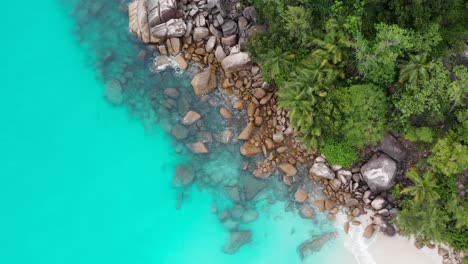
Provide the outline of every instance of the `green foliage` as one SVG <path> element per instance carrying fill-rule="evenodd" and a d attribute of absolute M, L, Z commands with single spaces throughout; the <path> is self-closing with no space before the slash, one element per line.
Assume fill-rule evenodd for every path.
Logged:
<path fill-rule="evenodd" d="M 404 137 L 410 141 L 414 142 L 418 142 L 431 143 L 434 141 L 435 133 L 431 128 L 427 127 L 423 127 L 417 128 L 411 126 L 406 129 Z"/>
<path fill-rule="evenodd" d="M 395 72 L 397 58 L 402 55 L 403 55 L 404 51 L 410 49 L 412 45 L 409 32 L 395 25 L 378 24 L 376 26 L 377 34 L 375 40 L 371 41 L 365 40 L 362 36 L 358 36 L 356 55 L 358 62 L 358 69 L 363 76 L 370 81 L 377 84 L 385 85 L 393 82 L 396 76 L 396 70 Z"/>
<path fill-rule="evenodd" d="M 438 140 L 435 146 L 433 147 L 431 156 L 427 159 L 433 168 L 442 173 L 446 175 L 454 175 L 460 172 L 464 171 L 468 169 L 468 147 L 457 140 L 454 134 L 451 133 L 446 137 Z"/>
<path fill-rule="evenodd" d="M 288 110 L 291 124 L 299 134 L 306 145 L 311 148 L 317 148 L 320 143 L 320 137 L 322 134 L 323 128 L 328 126 L 318 114 L 321 108 L 320 104 L 323 98 L 327 96 L 328 92 L 336 88 L 336 80 L 345 78 L 344 67 L 344 63 L 347 58 L 348 51 L 352 44 L 350 37 L 338 23 L 335 19 L 330 19 L 325 26 L 325 35 L 321 38 L 316 38 L 312 40 L 315 48 L 304 60 L 300 62 L 283 86 L 279 86 L 278 97 L 279 108 Z"/>
<path fill-rule="evenodd" d="M 420 201 L 432 203 L 441 197 L 439 195 L 437 192 L 437 184 L 434 176 L 432 172 L 426 172 L 421 176 L 416 168 L 411 168 L 405 175 L 416 185 L 410 186 L 404 189 L 401 193 L 404 194 L 408 194 L 414 197 L 414 201 L 416 202 Z"/>
<path fill-rule="evenodd" d="M 345 141 L 352 145 L 360 148 L 367 144 L 373 144 L 379 141 L 385 132 L 386 116 L 389 107 L 387 98 L 383 90 L 371 84 L 365 85 L 353 85 L 341 91 L 339 97 L 341 101 L 339 105 L 340 110 L 343 114 L 343 124 L 341 132 Z"/>
<path fill-rule="evenodd" d="M 341 143 L 330 141 L 326 141 L 324 146 L 320 148 L 320 151 L 327 157 L 327 161 L 332 165 L 340 165 L 346 168 L 350 168 L 355 162 L 359 160 L 359 156 L 356 149 L 342 142 Z"/>
<path fill-rule="evenodd" d="M 406 200 L 403 207 L 396 220 L 396 224 L 407 233 L 414 235 L 416 240 L 427 241 L 444 241 L 444 231 L 450 219 L 445 212 L 441 210 L 441 208 L 434 203 L 430 203 L 423 201 Z"/>
<path fill-rule="evenodd" d="M 450 108 L 450 99 L 447 91 L 450 84 L 449 72 L 444 67 L 441 61 L 437 61 L 433 66 L 429 72 L 430 79 L 420 79 L 420 83 L 408 83 L 394 95 L 394 105 L 400 112 L 400 121 L 405 122 L 411 117 L 415 117 L 422 123 L 434 125 L 444 120 Z"/>
<path fill-rule="evenodd" d="M 468 68 L 461 66 L 457 66 L 453 68 L 453 72 L 455 77 L 455 79 L 450 85 L 448 89 L 448 93 L 451 100 L 453 102 L 452 109 L 456 107 L 466 107 L 468 104 Z"/>
<path fill-rule="evenodd" d="M 403 203 L 403 209 L 399 214 L 396 222 L 398 226 L 408 233 L 416 235 L 416 239 L 424 241 L 431 241 L 446 242 L 456 249 L 466 249 L 468 246 L 468 210 L 465 206 L 466 202 L 458 198 L 455 178 L 451 176 L 441 175 L 437 175 L 437 183 L 433 173 L 429 171 L 425 172 L 422 176 L 418 174 L 416 169 L 413 169 L 406 175 L 415 181 L 415 186 L 408 187 L 402 192 L 414 195 L 414 199 L 405 200 Z"/>
<path fill-rule="evenodd" d="M 457 65 L 456 54 L 465 47 L 462 35 L 468 35 L 468 5 L 465 0 L 427 0 L 423 2 L 414 0 L 381 0 L 377 1 L 359 0 L 340 1 L 331 0 L 242 0 L 246 4 L 254 4 L 259 14 L 259 22 L 269 24 L 269 31 L 251 36 L 246 46 L 254 61 L 262 67 L 263 79 L 278 86 L 278 106 L 288 111 L 291 124 L 308 148 L 316 148 L 327 156 L 330 163 L 350 167 L 359 157 L 359 152 L 364 146 L 376 143 L 387 130 L 404 135 L 406 139 L 416 142 L 419 149 L 428 152 L 432 147 L 432 154 L 421 162 L 420 173 L 412 169 L 407 176 L 414 182 L 414 186 L 397 185 L 392 192 L 392 199 L 403 208 L 397 221 L 398 225 L 421 240 L 435 240 L 449 243 L 456 248 L 468 248 L 468 241 L 466 199 L 462 200 L 457 196 L 456 175 L 467 170 L 468 159 L 466 145 L 468 141 L 468 71 L 466 67 Z"/>
<path fill-rule="evenodd" d="M 293 38 L 298 39 L 301 45 L 307 47 L 311 46 L 311 44 L 313 37 L 313 28 L 311 24 L 312 19 L 312 15 L 311 10 L 307 9 L 302 6 L 288 6 L 284 13 L 282 17 L 285 21 L 285 25 L 284 27 Z"/>
<path fill-rule="evenodd" d="M 433 68 L 433 63 L 427 61 L 427 53 L 423 53 L 421 54 L 413 55 L 409 54 L 409 60 L 401 62 L 399 66 L 400 70 L 399 75 L 399 82 L 402 83 L 407 82 L 413 84 L 417 84 L 421 82 L 427 81 L 429 78 L 429 70 Z"/>

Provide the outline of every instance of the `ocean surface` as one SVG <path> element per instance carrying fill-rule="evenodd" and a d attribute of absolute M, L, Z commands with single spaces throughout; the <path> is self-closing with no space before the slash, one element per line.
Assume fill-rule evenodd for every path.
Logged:
<path fill-rule="evenodd" d="M 230 100 L 217 93 L 203 102 L 194 96 L 189 83 L 190 71 L 183 73 L 172 68 L 156 73 L 151 66 L 155 56 L 151 48 L 141 45 L 127 33 L 126 1 L 95 0 L 4 1 L 3 8 L 6 21 L 0 46 L 1 70 L 0 123 L 0 264 L 116 264 L 120 263 L 153 264 L 201 263 L 206 264 L 236 264 L 355 263 L 353 256 L 345 247 L 351 248 L 335 223 L 327 221 L 325 215 L 317 215 L 313 220 L 301 218 L 296 210 L 287 210 L 290 195 L 281 183 L 273 180 L 253 199 L 237 205 L 226 193 L 226 186 L 237 186 L 251 175 L 242 169 L 248 162 L 238 153 L 239 143 L 224 145 L 213 139 L 222 129 L 236 124 L 226 124 L 217 114 L 217 107 Z M 186 99 L 188 107 L 202 113 L 206 120 L 197 133 L 191 131 L 188 138 L 205 138 L 211 154 L 194 156 L 182 144 L 171 137 L 170 131 L 180 118 L 180 101 L 173 107 L 164 107 L 168 102 L 162 92 L 169 87 L 176 88 Z M 320 251 L 301 261 L 296 248 L 305 240 L 335 231 L 340 235 L 325 244 Z M 224 254 L 223 248 L 232 230 L 248 230 L 252 232 L 251 242 L 240 248 L 236 254 Z M 182 164 L 194 167 L 196 183 L 184 188 L 174 188 L 172 182 L 176 166 Z M 105 88 L 112 81 L 118 81 L 124 89 L 123 105 L 113 106 L 103 96 Z M 236 220 L 234 216 L 223 222 L 220 215 L 227 210 L 233 214 L 237 210 L 259 216 L 253 221 Z M 208 102 L 215 105 L 211 111 Z"/>

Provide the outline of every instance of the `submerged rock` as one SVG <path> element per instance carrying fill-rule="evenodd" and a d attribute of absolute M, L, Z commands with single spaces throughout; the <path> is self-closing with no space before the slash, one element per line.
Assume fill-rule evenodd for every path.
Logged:
<path fill-rule="evenodd" d="M 327 233 L 318 237 L 313 238 L 304 242 L 299 245 L 298 250 L 301 260 L 303 260 L 312 254 L 319 251 L 330 239 L 334 238 L 338 235 L 337 234 L 333 232 L 334 233 Z"/>
<path fill-rule="evenodd" d="M 195 177 L 194 174 L 192 167 L 188 165 L 177 165 L 174 174 L 172 185 L 175 187 L 184 187 L 189 185 L 193 182 Z"/>
<path fill-rule="evenodd" d="M 187 125 L 191 125 L 197 121 L 202 117 L 199 113 L 196 112 L 191 110 L 192 111 L 187 112 L 181 120 L 182 124 Z"/>
<path fill-rule="evenodd" d="M 192 143 L 186 144 L 187 148 L 188 148 L 193 152 L 191 153 L 198 154 L 205 154 L 209 152 L 207 148 L 203 142 L 194 142 L 196 143 Z"/>
<path fill-rule="evenodd" d="M 179 124 L 175 124 L 171 131 L 172 136 L 173 136 L 178 140 L 182 140 L 188 137 L 189 131 L 186 127 Z"/>
<path fill-rule="evenodd" d="M 369 187 L 373 192 L 378 192 L 382 191 L 387 190 L 392 186 L 392 183 L 396 175 L 396 162 L 385 154 L 382 154 L 380 157 L 374 158 L 369 161 L 363 166 L 361 168 L 361 173 L 364 179 Z"/>
<path fill-rule="evenodd" d="M 242 176 L 241 181 L 241 185 L 243 189 L 244 196 L 246 200 L 250 200 L 252 199 L 261 191 L 268 185 L 265 181 L 257 179 L 253 177 L 244 175 L 246 176 Z"/>
<path fill-rule="evenodd" d="M 239 248 L 248 243 L 251 242 L 251 238 L 252 234 L 251 231 L 231 231 L 230 234 L 228 242 L 224 245 L 223 252 L 227 254 L 235 254 L 239 249 Z"/>
<path fill-rule="evenodd" d="M 105 98 L 111 103 L 115 105 L 119 105 L 123 103 L 122 87 L 120 81 L 116 79 L 112 80 L 106 84 L 106 86 L 104 94 Z"/>

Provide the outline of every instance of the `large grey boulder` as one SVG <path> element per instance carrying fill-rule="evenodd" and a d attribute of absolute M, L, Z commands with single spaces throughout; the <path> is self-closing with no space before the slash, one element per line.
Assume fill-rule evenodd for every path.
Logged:
<path fill-rule="evenodd" d="M 240 52 L 238 53 L 232 54 L 228 56 L 222 60 L 221 64 L 223 68 L 226 72 L 235 72 L 249 68 L 252 64 L 251 58 L 250 57 L 248 53 L 244 52 Z"/>
<path fill-rule="evenodd" d="M 210 32 L 208 28 L 204 27 L 197 27 L 194 29 L 193 38 L 196 42 L 197 41 L 204 39 L 208 37 Z"/>
<path fill-rule="evenodd" d="M 139 38 L 145 43 L 151 42 L 150 26 L 149 26 L 147 9 L 144 1 L 140 0 L 141 1 L 136 1 L 129 4 L 128 8 L 129 22 L 129 31 L 135 35 Z"/>
<path fill-rule="evenodd" d="M 148 13 L 148 17 L 149 23 L 151 27 L 164 23 L 170 20 L 175 18 L 177 13 L 177 5 L 176 0 L 139 0 L 142 2 L 146 2 Z"/>
<path fill-rule="evenodd" d="M 181 19 L 172 19 L 165 23 L 159 24 L 156 26 L 152 27 L 151 32 L 152 36 L 156 38 L 176 38 L 184 36 L 187 28 L 185 22 Z"/>
<path fill-rule="evenodd" d="M 242 15 L 250 21 L 257 22 L 257 13 L 254 7 L 253 6 L 249 6 L 244 9 L 242 13 L 244 14 Z"/>
<path fill-rule="evenodd" d="M 309 172 L 313 175 L 319 177 L 321 177 L 329 179 L 333 179 L 335 178 L 335 174 L 333 170 L 323 162 L 316 162 L 318 163 L 314 163 Z"/>
<path fill-rule="evenodd" d="M 223 24 L 222 25 L 223 36 L 226 37 L 231 36 L 237 34 L 237 23 L 231 20 L 225 20 Z"/>
<path fill-rule="evenodd" d="M 223 252 L 227 254 L 235 254 L 239 249 L 241 247 L 245 244 L 249 243 L 251 241 L 251 237 L 252 235 L 251 231 L 231 231 L 228 240 L 223 249 Z"/>
<path fill-rule="evenodd" d="M 392 183 L 396 175 L 396 162 L 388 156 L 383 154 L 378 157 L 372 159 L 368 161 L 365 165 L 361 167 L 361 173 L 363 177 L 367 184 L 373 192 L 380 192 L 389 189 L 392 185 Z"/>
<path fill-rule="evenodd" d="M 380 150 L 392 158 L 398 161 L 402 161 L 406 158 L 407 154 L 407 151 L 405 147 L 394 137 L 390 134 L 387 133 L 383 138 L 380 143 L 378 147 Z"/>

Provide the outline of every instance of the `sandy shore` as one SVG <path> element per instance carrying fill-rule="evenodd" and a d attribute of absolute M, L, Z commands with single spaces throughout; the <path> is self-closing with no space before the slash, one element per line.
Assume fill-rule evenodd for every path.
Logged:
<path fill-rule="evenodd" d="M 442 264 L 443 258 L 437 254 L 437 248 L 431 249 L 425 247 L 421 249 L 417 249 L 414 245 L 414 239 L 410 239 L 400 236 L 389 237 L 377 232 L 368 249 L 370 255 L 376 264 L 393 264 L 397 263 L 426 264 Z"/>
<path fill-rule="evenodd" d="M 368 210 L 369 214 L 360 216 L 358 219 L 362 224 L 357 226 L 351 225 L 348 234 L 343 234 L 345 246 L 353 255 L 357 263 L 362 264 L 442 264 L 443 258 L 438 255 L 437 248 L 433 249 L 425 247 L 421 249 L 417 249 L 414 244 L 414 239 L 410 239 L 397 235 L 393 237 L 386 236 L 379 232 L 375 232 L 373 236 L 369 239 L 363 237 L 365 227 L 372 222 L 370 218 L 372 212 Z M 337 227 L 342 227 L 347 219 L 341 212 L 337 220 Z"/>

